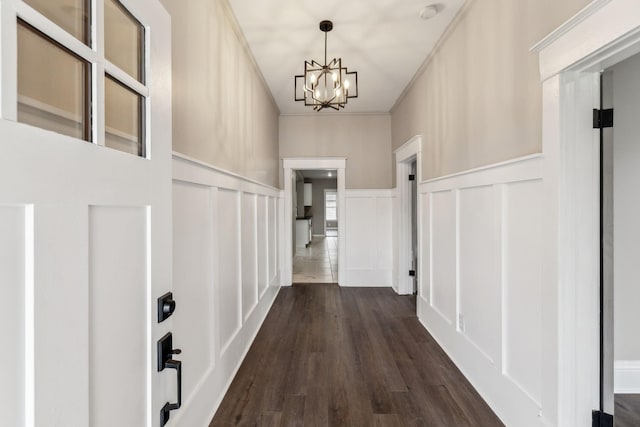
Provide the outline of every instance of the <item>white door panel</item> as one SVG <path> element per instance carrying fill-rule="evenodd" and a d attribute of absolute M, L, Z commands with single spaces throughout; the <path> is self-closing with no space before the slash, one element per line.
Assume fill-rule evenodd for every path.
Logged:
<path fill-rule="evenodd" d="M 27 216 L 28 208 L 23 206 L 0 206 L 0 287 L 3 293 L 2 299 L 8 302 L 0 313 L 0 334 L 3 338 L 3 345 L 12 351 L 0 351 L 0 366 L 4 367 L 0 372 L 0 400 L 6 408 L 3 417 L 7 425 L 23 426 L 23 413 L 25 392 L 24 387 L 24 333 L 25 301 L 26 238 Z"/>
<path fill-rule="evenodd" d="M 149 296 L 147 266 L 148 252 L 146 235 L 147 225 L 147 209 L 143 207 L 94 207 L 89 208 L 89 348 L 90 418 L 92 427 L 119 425 L 121 410 L 130 415 L 126 425 L 144 426 L 146 418 L 147 384 L 148 369 L 147 364 L 147 324 L 148 314 L 145 309 Z M 125 360 L 119 360 L 122 353 L 127 355 Z M 126 317 L 119 314 L 128 313 Z"/>
<path fill-rule="evenodd" d="M 0 284 L 4 299 L 12 304 L 0 314 L 5 351 L 0 353 L 1 373 L 0 409 L 3 425 L 61 427 L 149 427 L 159 425 L 160 409 L 168 402 L 176 402 L 176 372 L 170 368 L 157 373 L 156 341 L 171 329 L 172 318 L 157 324 L 156 299 L 171 289 L 171 59 L 170 18 L 157 0 L 119 0 L 145 26 L 147 85 L 140 84 L 104 59 L 104 42 L 98 41 L 94 50 L 73 43 L 65 46 L 93 63 L 92 93 L 94 144 L 17 122 L 16 16 L 64 45 L 69 38 L 59 27 L 21 0 L 0 0 L 1 21 L 0 90 L 3 105 L 0 114 Z M 104 147 L 104 72 L 118 77 L 146 98 L 142 120 L 146 127 L 146 159 Z M 95 20 L 101 21 L 104 0 L 94 0 Z M 99 24 L 95 33 L 100 38 L 103 30 Z"/>

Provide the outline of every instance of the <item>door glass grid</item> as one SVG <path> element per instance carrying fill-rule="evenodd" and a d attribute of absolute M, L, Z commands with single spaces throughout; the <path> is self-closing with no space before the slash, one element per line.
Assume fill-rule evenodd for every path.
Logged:
<path fill-rule="evenodd" d="M 76 138 L 91 141 L 90 111 L 91 97 L 91 65 L 21 20 L 18 20 L 17 40 L 18 44 L 18 121 L 50 130 Z"/>
<path fill-rule="evenodd" d="M 106 124 L 105 141 L 105 146 L 121 151 L 144 157 L 144 152 L 143 135 L 144 131 L 143 120 L 144 97 L 141 96 L 110 76 L 106 74 L 105 83 L 105 120 Z"/>
<path fill-rule="evenodd" d="M 104 13 L 105 11 L 105 55 L 107 59 L 131 76 L 144 84 L 144 28 L 140 22 L 135 19 L 119 1 L 115 0 L 105 0 Z"/>
<path fill-rule="evenodd" d="M 142 157 L 146 157 L 145 119 L 146 89 L 141 86 L 131 86 L 109 74 L 97 81 L 88 53 L 65 47 L 65 40 L 57 40 L 41 28 L 33 27 L 27 14 L 18 19 L 17 31 L 18 69 L 18 92 L 17 119 L 21 122 L 91 142 L 99 142 L 107 147 Z M 104 35 L 105 57 L 96 61 L 104 63 L 106 74 L 113 70 L 117 76 L 125 73 L 144 85 L 145 80 L 145 28 L 118 0 L 95 0 L 104 4 Z M 86 44 L 91 46 L 92 20 L 91 0 L 24 0 L 46 18 Z M 104 111 L 105 128 L 103 135 L 98 135 L 98 141 L 93 140 L 99 110 Z M 92 92 L 97 83 L 104 80 L 104 91 Z"/>
<path fill-rule="evenodd" d="M 90 0 L 23 0 L 29 5 L 73 36 L 90 47 L 91 41 L 91 28 L 90 23 L 91 17 Z"/>

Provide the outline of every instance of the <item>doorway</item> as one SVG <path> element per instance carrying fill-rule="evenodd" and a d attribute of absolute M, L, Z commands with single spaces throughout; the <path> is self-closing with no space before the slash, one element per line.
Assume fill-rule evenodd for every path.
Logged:
<path fill-rule="evenodd" d="M 294 256 L 310 258 L 308 262 L 313 268 L 320 267 L 321 276 L 313 282 L 325 282 L 341 284 L 344 279 L 345 253 L 345 206 L 346 158 L 330 158 L 283 158 L 284 207 L 284 223 L 288 225 L 284 228 L 282 266 L 282 286 L 290 286 L 294 281 Z M 335 210 L 336 220 L 336 231 L 330 233 L 336 236 L 326 236 L 324 214 L 323 188 L 336 190 Z M 314 186 L 313 179 L 333 181 L 325 186 Z M 297 281 L 311 282 L 310 278 L 295 277 Z M 308 189 L 306 204 L 304 191 L 305 183 Z M 318 263 L 319 252 L 324 259 Z M 301 224 L 297 224 L 299 218 Z"/>
<path fill-rule="evenodd" d="M 601 159 L 601 299 L 602 303 L 601 338 L 601 405 L 603 412 L 613 415 L 615 427 L 640 426 L 640 340 L 636 331 L 640 323 L 640 311 L 637 306 L 640 301 L 640 265 L 638 261 L 640 234 L 640 197 L 638 187 L 640 180 L 640 124 L 637 119 L 640 114 L 640 54 L 637 54 L 603 71 L 601 78 L 601 110 L 614 112 L 614 121 L 600 129 Z"/>
<path fill-rule="evenodd" d="M 396 184 L 398 193 L 395 219 L 397 252 L 395 266 L 395 284 L 394 288 L 398 294 L 404 295 L 415 294 L 419 293 L 420 261 L 419 253 L 420 241 L 420 208 L 418 190 L 418 184 L 420 180 L 421 166 L 421 136 L 415 136 L 395 151 L 396 161 Z"/>
<path fill-rule="evenodd" d="M 338 275 L 338 226 L 337 209 L 338 205 L 337 188 L 337 170 L 333 169 L 326 170 L 314 169 L 310 170 L 294 170 L 292 175 L 296 177 L 291 199 L 295 201 L 295 215 L 293 229 L 295 235 L 293 248 L 292 269 L 292 283 L 337 283 Z"/>

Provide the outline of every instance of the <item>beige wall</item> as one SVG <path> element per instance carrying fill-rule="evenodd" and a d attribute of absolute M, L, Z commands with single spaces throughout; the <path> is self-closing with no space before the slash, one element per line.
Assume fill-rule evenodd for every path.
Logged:
<path fill-rule="evenodd" d="M 511 159 L 541 151 L 541 85 L 539 79 L 537 54 L 529 52 L 530 47 L 590 2 L 587 0 L 469 0 L 470 4 L 456 20 L 422 72 L 417 75 L 413 84 L 392 110 L 392 142 L 394 150 L 416 134 L 424 135 L 423 160 L 423 178 L 428 179 Z"/>
<path fill-rule="evenodd" d="M 278 121 L 279 111 L 253 64 L 241 39 L 236 32 L 236 26 L 225 0 L 161 0 L 171 15 L 172 19 L 173 89 L 173 144 L 174 150 L 208 163 L 273 186 L 278 186 Z"/>
<path fill-rule="evenodd" d="M 391 188 L 392 183 L 391 172 L 391 119 L 389 114 L 369 115 L 350 115 L 343 112 L 337 115 L 280 116 L 280 157 L 346 157 L 346 188 L 355 189 L 378 189 Z"/>

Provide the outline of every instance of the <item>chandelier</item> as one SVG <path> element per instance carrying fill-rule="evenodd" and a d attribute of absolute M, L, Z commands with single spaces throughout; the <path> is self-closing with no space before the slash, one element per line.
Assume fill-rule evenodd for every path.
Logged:
<path fill-rule="evenodd" d="M 304 101 L 305 106 L 311 106 L 316 112 L 326 108 L 331 108 L 337 110 L 344 108 L 350 98 L 358 97 L 357 72 L 349 72 L 342 64 L 341 58 L 333 59 L 327 63 L 327 33 L 333 29 L 333 22 L 324 19 L 319 25 L 320 30 L 325 33 L 325 50 L 324 65 L 313 60 L 305 62 L 304 75 L 295 75 L 295 101 Z"/>

